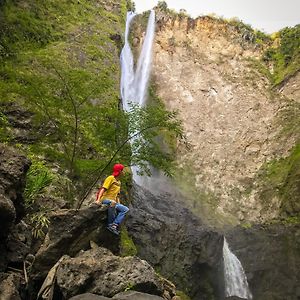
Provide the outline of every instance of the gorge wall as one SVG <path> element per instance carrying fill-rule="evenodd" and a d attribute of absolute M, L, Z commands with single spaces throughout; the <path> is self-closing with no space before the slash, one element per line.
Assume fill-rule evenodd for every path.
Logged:
<path fill-rule="evenodd" d="M 206 202 L 217 212 L 226 217 L 227 222 L 244 222 L 248 221 L 263 222 L 277 217 L 281 214 L 282 201 L 276 193 L 263 197 L 262 169 L 271 161 L 288 156 L 296 141 L 296 136 L 292 134 L 282 134 L 285 127 L 282 112 L 287 110 L 299 100 L 299 75 L 294 76 L 283 84 L 281 88 L 271 88 L 271 83 L 259 64 L 259 60 L 269 43 L 259 44 L 252 41 L 251 32 L 242 34 L 233 26 L 221 20 L 205 17 L 192 20 L 184 16 L 171 17 L 158 11 L 153 68 L 153 81 L 158 95 L 169 109 L 178 110 L 180 118 L 183 122 L 190 148 L 186 149 L 183 145 L 178 145 L 178 159 L 179 169 L 178 184 L 181 189 L 193 193 L 198 200 L 192 204 L 194 210 L 199 212 L 199 202 Z"/>

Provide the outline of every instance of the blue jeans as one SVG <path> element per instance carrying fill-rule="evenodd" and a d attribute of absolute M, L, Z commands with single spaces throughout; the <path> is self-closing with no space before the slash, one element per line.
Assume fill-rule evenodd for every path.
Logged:
<path fill-rule="evenodd" d="M 117 204 L 113 207 L 109 206 L 107 211 L 108 215 L 107 221 L 108 225 L 115 224 L 120 225 L 125 217 L 126 214 L 129 210 L 129 208 L 119 203 L 115 203 Z M 111 205 L 111 200 L 106 199 L 102 201 L 102 203 L 107 205 Z"/>

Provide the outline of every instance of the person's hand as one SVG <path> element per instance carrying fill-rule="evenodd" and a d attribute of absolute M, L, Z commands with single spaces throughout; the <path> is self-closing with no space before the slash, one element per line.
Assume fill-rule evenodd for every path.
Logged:
<path fill-rule="evenodd" d="M 111 203 L 110 206 L 113 207 L 116 205 L 116 201 L 112 200 L 111 199 Z"/>

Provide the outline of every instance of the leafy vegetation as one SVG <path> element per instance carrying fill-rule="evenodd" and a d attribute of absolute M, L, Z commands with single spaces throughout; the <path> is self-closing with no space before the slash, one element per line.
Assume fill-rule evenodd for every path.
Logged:
<path fill-rule="evenodd" d="M 41 3 L 40 1 L 18 2 L 7 0 L 3 5 L 0 14 L 0 104 L 16 103 L 33 113 L 30 135 L 35 142 L 22 146 L 28 153 L 46 162 L 48 166 L 55 165 L 58 173 L 69 177 L 83 195 L 90 189 L 90 185 L 106 173 L 115 162 L 121 162 L 127 166 L 139 165 L 142 172 L 149 173 L 148 162 L 156 167 L 164 170 L 168 176 L 172 174 L 172 153 L 162 148 L 158 136 L 162 134 L 171 137 L 182 137 L 181 125 L 176 119 L 176 113 L 166 111 L 162 104 L 156 104 L 144 109 L 133 106 L 130 112 L 125 114 L 120 107 L 119 90 L 119 66 L 120 38 L 123 34 L 127 9 L 134 9 L 134 4 L 130 1 L 109 1 L 106 6 L 98 5 L 98 1 L 61 1 L 55 0 Z M 43 168 L 43 164 L 34 164 L 28 176 L 26 192 L 26 199 L 30 206 L 38 194 L 43 192 L 50 180 L 49 175 Z M 0 131 L 1 142 L 8 141 L 13 144 L 13 139 L 8 139 L 8 123 L 6 114 L 0 113 L 0 123 L 6 125 Z M 71 188 L 66 188 L 66 197 L 74 200 L 76 192 Z M 53 184 L 59 184 L 56 180 Z"/>
<path fill-rule="evenodd" d="M 263 183 L 263 186 L 261 194 L 261 198 L 268 200 L 275 196 L 279 197 L 281 201 L 281 210 L 284 216 L 289 216 L 294 217 L 299 215 L 300 210 L 298 198 L 299 197 L 300 165 L 300 144 L 297 144 L 293 150 L 290 156 L 269 162 L 262 168 L 261 172 L 260 177 Z"/>
<path fill-rule="evenodd" d="M 36 239 L 44 237 L 46 231 L 50 223 L 50 222 L 46 214 L 47 213 L 41 212 L 33 214 L 30 218 L 30 223 L 32 227 L 32 233 L 33 237 L 38 238 Z"/>
<path fill-rule="evenodd" d="M 120 255 L 123 256 L 132 256 L 137 255 L 137 250 L 135 245 L 133 241 L 129 235 L 125 227 L 122 227 L 120 237 L 121 235 L 120 242 Z"/>
<path fill-rule="evenodd" d="M 51 184 L 54 178 L 54 176 L 48 168 L 40 161 L 33 160 L 33 163 L 27 173 L 26 178 L 26 187 L 24 192 L 25 200 L 25 204 L 27 208 L 31 207 L 32 206 L 39 195 L 43 194 L 44 190 Z"/>
<path fill-rule="evenodd" d="M 263 61 L 269 65 L 272 65 L 273 69 L 273 84 L 277 85 L 281 83 L 284 79 L 294 74 L 300 70 L 300 25 L 295 25 L 297 26 L 291 28 L 287 27 L 272 36 L 274 41 L 274 46 L 266 50 L 263 57 Z"/>

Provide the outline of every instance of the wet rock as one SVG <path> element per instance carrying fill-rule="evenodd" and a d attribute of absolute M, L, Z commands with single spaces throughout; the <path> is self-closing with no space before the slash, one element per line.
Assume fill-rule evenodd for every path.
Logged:
<path fill-rule="evenodd" d="M 107 297 L 111 297 L 129 288 L 138 291 L 159 295 L 163 295 L 163 284 L 154 270 L 147 262 L 137 257 L 123 257 L 115 256 L 112 252 L 105 248 L 100 247 L 82 252 L 73 258 L 66 256 L 58 267 L 57 274 L 57 284 L 64 297 L 67 298 L 83 292 L 89 292 Z"/>

